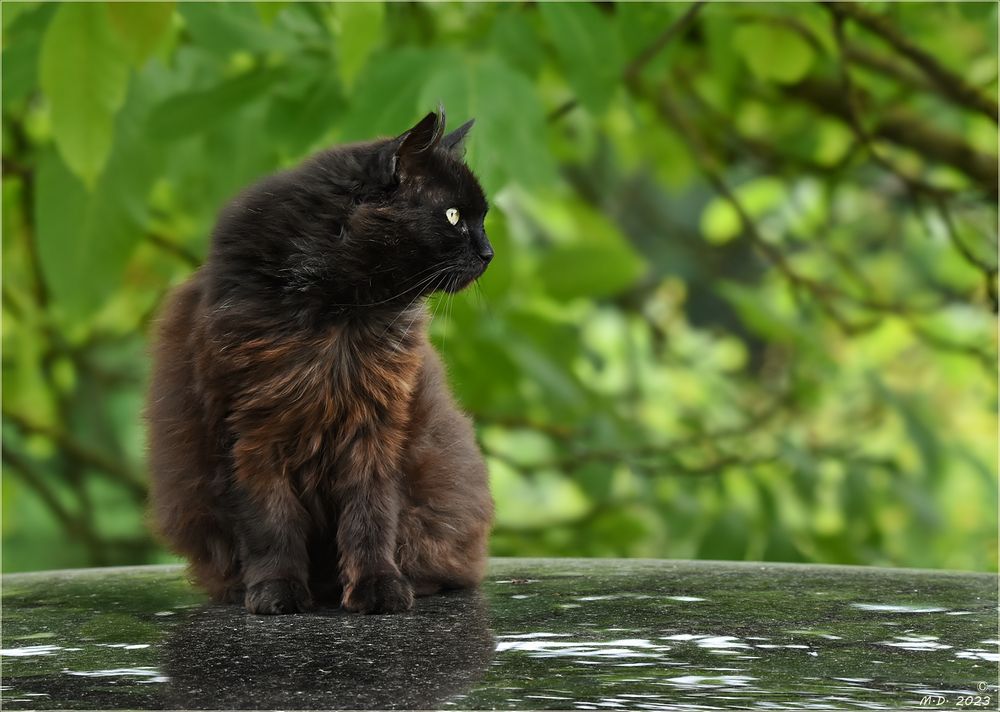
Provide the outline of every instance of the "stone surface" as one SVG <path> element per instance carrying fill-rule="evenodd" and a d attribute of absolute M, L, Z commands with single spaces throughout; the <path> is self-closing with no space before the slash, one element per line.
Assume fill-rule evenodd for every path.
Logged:
<path fill-rule="evenodd" d="M 207 605 L 175 566 L 9 575 L 3 578 L 3 706 L 7 709 L 84 708 L 434 708 L 641 709 L 794 708 L 845 709 L 913 708 L 923 703 L 932 707 L 997 707 L 997 576 L 983 574 L 835 567 L 628 560 L 497 560 L 482 590 L 420 599 L 411 614 L 363 617 L 334 610 L 273 618 L 250 616 L 238 607 Z"/>

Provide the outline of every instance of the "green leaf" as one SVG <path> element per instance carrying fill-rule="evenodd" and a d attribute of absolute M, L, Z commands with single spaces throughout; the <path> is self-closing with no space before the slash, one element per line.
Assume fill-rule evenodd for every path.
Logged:
<path fill-rule="evenodd" d="M 52 295 L 56 314 L 76 322 L 100 307 L 109 295 L 123 290 L 124 271 L 148 219 L 147 199 L 154 181 L 162 172 L 165 153 L 159 145 L 149 141 L 144 129 L 144 120 L 152 101 L 148 86 L 136 84 L 116 121 L 116 142 L 107 164 L 94 189 L 89 193 L 52 149 L 41 154 L 36 176 L 34 214 L 39 259 L 45 281 Z"/>
<path fill-rule="evenodd" d="M 611 488 L 613 476 L 612 468 L 602 463 L 593 462 L 585 464 L 573 471 L 572 478 L 581 488 L 586 495 L 594 502 L 604 502 L 611 499 Z"/>
<path fill-rule="evenodd" d="M 793 30 L 784 25 L 760 22 L 742 25 L 738 28 L 733 39 L 733 43 L 754 75 L 763 80 L 771 80 L 781 83 L 794 83 L 804 77 L 811 67 L 814 57 L 814 52 L 811 46 Z"/>
<path fill-rule="evenodd" d="M 46 282 L 65 316 L 69 319 L 84 317 L 96 309 L 120 284 L 122 270 L 140 234 L 125 205 L 113 191 L 100 189 L 90 194 L 54 152 L 49 152 L 41 160 L 37 175 L 35 211 L 39 258 Z"/>
<path fill-rule="evenodd" d="M 768 529 L 766 542 L 762 558 L 765 561 L 796 562 L 807 562 L 808 560 L 795 544 L 795 540 L 792 533 L 779 525 L 774 525 Z M 723 553 L 723 557 L 728 558 L 733 557 Z M 739 554 L 738 550 L 734 550 L 734 554 Z"/>
<path fill-rule="evenodd" d="M 209 89 L 183 93 L 169 98 L 155 108 L 148 122 L 148 132 L 154 137 L 165 140 L 170 140 L 196 133 L 201 133 L 215 126 L 234 112 L 262 96 L 286 74 L 282 68 L 260 68 L 224 81 Z"/>
<path fill-rule="evenodd" d="M 338 26 L 336 34 L 338 69 L 342 81 L 348 89 L 352 87 L 356 78 L 372 53 L 381 43 L 385 16 L 385 8 L 383 2 L 345 2 L 334 5 Z"/>
<path fill-rule="evenodd" d="M 540 3 L 539 9 L 571 85 L 581 103 L 596 114 L 602 113 L 607 107 L 620 83 L 624 63 L 621 41 L 617 33 L 613 17 L 601 14 L 595 5 L 587 3 Z"/>
<path fill-rule="evenodd" d="M 845 156 L 853 144 L 854 134 L 839 121 L 821 120 L 815 132 L 816 136 L 816 144 L 814 150 L 815 160 L 825 166 L 833 166 Z"/>
<path fill-rule="evenodd" d="M 124 102 L 128 81 L 128 66 L 121 46 L 110 30 L 105 3 L 68 3 L 61 6 L 46 32 L 41 55 L 41 85 L 50 102 L 53 135 L 67 166 L 91 188 L 105 165 L 112 146 L 114 117 Z"/>
<path fill-rule="evenodd" d="M 700 229 L 707 241 L 713 244 L 721 244 L 729 241 L 739 235 L 742 230 L 742 224 L 738 212 L 728 201 L 721 197 L 715 197 L 708 204 L 702 214 L 700 222 Z"/>
<path fill-rule="evenodd" d="M 774 208 L 787 198 L 789 190 L 780 178 L 764 176 L 747 182 L 739 186 L 736 193 L 745 210 L 753 217 L 759 216 Z"/>
<path fill-rule="evenodd" d="M 477 174 L 489 194 L 494 194 L 511 181 L 530 186 L 549 186 L 557 178 L 545 139 L 545 117 L 543 107 L 532 83 L 497 57 L 487 57 L 442 62 L 428 79 L 420 95 L 419 106 L 435 107 L 441 101 L 446 108 L 452 127 L 469 118 L 475 118 L 477 123 L 468 137 L 466 160 Z"/>
<path fill-rule="evenodd" d="M 745 514 L 738 510 L 729 510 L 721 513 L 709 527 L 703 536 L 698 549 L 697 558 L 701 559 L 737 561 L 744 559 L 746 555 L 749 535 L 749 523 Z"/>
<path fill-rule="evenodd" d="M 488 42 L 495 52 L 514 67 L 529 76 L 536 76 L 545 61 L 545 56 L 538 38 L 538 32 L 523 8 L 514 6 L 502 12 L 493 23 Z"/>
<path fill-rule="evenodd" d="M 408 129 L 418 117 L 435 108 L 436 104 L 424 107 L 422 113 L 418 106 L 418 100 L 422 87 L 422 83 L 414 79 L 428 75 L 436 64 L 460 60 L 457 56 L 416 48 L 401 48 L 378 56 L 365 67 L 356 84 L 365 89 L 354 96 L 349 114 L 344 118 L 343 133 L 345 139 L 350 140 L 370 138 L 381 135 L 397 135 Z"/>
<path fill-rule="evenodd" d="M 548 293 L 557 299 L 568 300 L 586 296 L 603 297 L 616 294 L 632 285 L 647 269 L 647 264 L 615 224 L 603 214 L 579 199 L 557 197 L 553 194 L 530 194 L 519 192 L 517 196 L 518 207 L 522 208 L 554 244 L 542 256 L 537 267 L 541 282 Z"/>
<path fill-rule="evenodd" d="M 151 55 L 169 30 L 175 7 L 175 2 L 112 2 L 107 4 L 111 28 L 115 32 L 133 63 L 139 67 Z"/>
<path fill-rule="evenodd" d="M 181 2 L 179 9 L 187 29 L 195 44 L 222 58 L 229 58 L 232 54 L 240 52 L 256 52 L 260 53 L 277 52 L 291 53 L 302 49 L 294 36 L 280 27 L 280 22 L 271 27 L 266 27 L 252 5 L 248 3 L 198 2 Z"/>
<path fill-rule="evenodd" d="M 644 271 L 644 263 L 633 251 L 610 245 L 591 244 L 580 246 L 560 245 L 547 252 L 540 263 L 540 272 L 546 276 L 545 287 L 550 294 L 558 299 L 567 300 L 579 297 L 606 297 L 619 293 L 632 285 Z"/>
<path fill-rule="evenodd" d="M 619 25 L 623 46 L 628 56 L 633 57 L 645 50 L 672 24 L 687 7 L 682 3 L 640 2 L 625 2 L 616 6 L 615 11 Z M 676 42 L 669 44 L 658 56 L 667 56 L 671 48 L 682 43 Z"/>
<path fill-rule="evenodd" d="M 735 189 L 734 192 L 740 204 L 752 219 L 760 217 L 780 204 L 787 194 L 787 189 L 780 179 L 765 176 L 747 182 Z M 718 195 L 709 202 L 701 216 L 700 228 L 707 241 L 714 244 L 720 244 L 730 241 L 742 232 L 742 225 L 737 210 L 724 198 Z"/>
<path fill-rule="evenodd" d="M 297 157 L 313 147 L 330 132 L 334 124 L 332 118 L 342 113 L 346 104 L 340 82 L 333 73 L 318 76 L 316 81 L 309 85 L 304 95 L 274 98 L 270 103 L 268 121 L 269 134 L 284 147 L 291 156 Z"/>
<path fill-rule="evenodd" d="M 170 213 L 178 213 L 179 220 L 174 229 L 194 252 L 201 254 L 206 248 L 209 234 L 220 207 L 251 182 L 278 168 L 281 145 L 268 137 L 269 104 L 256 102 L 245 106 L 200 135 L 170 144 L 166 178 L 169 182 L 172 206 Z"/>
<path fill-rule="evenodd" d="M 622 508 L 603 513 L 595 518 L 593 526 L 593 537 L 599 556 L 612 557 L 626 555 L 631 547 L 649 537 L 651 533 L 648 521 L 641 517 L 637 508 Z"/>
<path fill-rule="evenodd" d="M 806 353 L 811 345 L 808 335 L 803 331 L 802 326 L 788 311 L 787 305 L 776 305 L 762 293 L 758 286 L 751 287 L 729 280 L 719 280 L 716 291 L 736 309 L 744 326 L 753 333 L 761 335 L 771 342 L 783 344 L 794 344 Z"/>
<path fill-rule="evenodd" d="M 514 413 L 523 411 L 523 398 L 509 384 L 517 382 L 521 375 L 520 370 L 511 355 L 503 349 L 504 339 L 494 333 L 497 325 L 482 317 L 482 313 L 471 306 L 469 300 L 453 299 L 451 318 L 455 331 L 461 338 L 436 339 L 435 343 L 446 363 L 448 378 L 457 398 L 464 407 L 479 413 Z M 481 378 L 482 368 L 487 368 L 496 377 L 489 379 Z"/>
<path fill-rule="evenodd" d="M 544 356 L 558 376 L 560 386 L 552 391 L 564 389 L 568 400 L 579 400 L 580 394 L 576 392 L 578 380 L 572 373 L 573 364 L 579 353 L 578 346 L 579 331 L 576 325 L 566 320 L 542 313 L 528 306 L 511 307 L 505 314 L 507 331 L 502 333 L 508 339 L 515 334 Z M 534 379 L 537 375 L 529 369 L 527 373 Z"/>
<path fill-rule="evenodd" d="M 37 88 L 38 76 L 38 58 L 46 28 L 57 7 L 53 4 L 46 4 L 36 7 L 31 7 L 26 4 L 7 5 L 3 15 L 5 26 L 1 64 L 2 70 L 2 103 L 7 106 L 23 98 Z M 19 10 L 8 26 L 8 15 L 13 7 Z"/>
<path fill-rule="evenodd" d="M 23 2 L 19 3 L 8 3 L 0 19 L 2 25 L 4 44 L 6 45 L 9 40 L 8 33 L 10 29 L 20 22 L 27 16 L 38 12 L 40 7 L 45 5 L 45 3 L 29 2 Z"/>
<path fill-rule="evenodd" d="M 288 5 L 287 3 L 278 1 L 266 1 L 263 0 L 253 3 L 258 16 L 263 24 L 269 27 L 273 25 L 275 20 Z"/>

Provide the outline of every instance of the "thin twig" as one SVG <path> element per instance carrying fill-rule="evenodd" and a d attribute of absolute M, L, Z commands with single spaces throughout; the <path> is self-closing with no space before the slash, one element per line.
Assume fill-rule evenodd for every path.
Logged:
<path fill-rule="evenodd" d="M 2 458 L 20 478 L 44 503 L 69 536 L 80 538 L 88 550 L 92 563 L 96 565 L 106 564 L 102 546 L 98 536 L 94 530 L 88 527 L 84 519 L 72 513 L 59 499 L 46 482 L 46 478 L 38 471 L 28 458 L 23 457 L 5 443 L 0 447 Z"/>
<path fill-rule="evenodd" d="M 11 423 L 24 433 L 38 435 L 53 441 L 67 456 L 81 464 L 94 468 L 107 474 L 127 488 L 134 498 L 140 501 L 146 497 L 146 486 L 125 464 L 85 445 L 66 432 L 56 428 L 32 422 L 23 416 L 4 407 L 2 414 L 4 420 Z"/>
<path fill-rule="evenodd" d="M 715 444 L 754 433 L 783 413 L 789 398 L 785 395 L 775 399 L 771 404 L 755 413 L 748 414 L 744 423 L 734 426 L 699 432 L 662 443 L 627 449 L 584 449 L 533 464 L 531 469 L 568 469 L 591 462 L 608 462 L 631 461 L 638 459 L 666 460 L 678 469 L 679 474 L 705 474 L 709 467 L 686 467 L 676 459 L 678 451 Z M 524 469 L 524 465 L 498 451 L 490 451 L 490 455 L 504 461 L 518 469 Z M 534 423 L 530 427 L 541 432 L 550 432 L 547 424 Z M 580 438 L 568 438 L 567 442 L 578 442 Z"/>
<path fill-rule="evenodd" d="M 906 173 L 884 156 L 875 143 L 872 136 L 862 122 L 858 102 L 858 92 L 851 76 L 843 24 L 843 15 L 834 14 L 834 34 L 838 50 L 838 70 L 847 109 L 848 125 L 865 148 L 872 159 L 880 166 L 903 183 L 914 198 L 914 202 L 919 204 L 921 196 L 939 196 L 940 189 Z"/>
<path fill-rule="evenodd" d="M 723 173 L 697 131 L 671 97 L 667 88 L 663 87 L 657 97 L 655 105 L 661 116 L 672 124 L 685 141 L 703 174 L 722 199 L 730 205 L 736 213 L 744 233 L 758 250 L 781 273 L 796 294 L 800 289 L 813 296 L 821 309 L 846 333 L 852 335 L 868 331 L 876 325 L 877 321 L 851 322 L 828 297 L 845 295 L 834 287 L 820 283 L 796 272 L 780 250 L 771 245 L 762 235 L 749 213 L 723 177 Z"/>
<path fill-rule="evenodd" d="M 950 211 L 945 200 L 936 200 L 934 204 L 945 226 L 946 233 L 951 243 L 967 263 L 982 272 L 986 291 L 990 300 L 991 308 L 994 314 L 998 313 L 998 300 L 997 287 L 998 267 L 987 263 L 975 255 L 959 236 Z"/>
<path fill-rule="evenodd" d="M 997 355 L 986 351 L 972 344 L 956 342 L 942 337 L 915 323 L 911 320 L 908 324 L 912 332 L 919 338 L 930 346 L 938 350 L 961 354 L 972 358 L 980 362 L 990 373 L 995 375 L 997 366 Z"/>
<path fill-rule="evenodd" d="M 173 240 L 163 235 L 156 233 L 148 233 L 144 236 L 146 241 L 167 253 L 172 255 L 178 258 L 187 265 L 193 268 L 197 268 L 201 265 L 202 261 L 198 256 Z"/>
<path fill-rule="evenodd" d="M 994 200 L 998 193 L 998 174 L 997 157 L 977 150 L 959 136 L 934 127 L 902 109 L 894 108 L 869 130 L 861 130 L 872 138 L 883 139 L 899 146 L 919 152 L 924 157 L 950 166 L 964 174 L 974 183 L 977 190 Z M 823 113 L 839 118 L 852 128 L 852 113 L 857 115 L 870 99 L 857 87 L 854 92 L 854 100 L 857 110 L 853 111 L 846 99 L 843 84 L 818 77 L 809 77 L 784 88 L 784 95 L 808 104 Z M 955 191 L 925 184 L 921 186 L 924 191 L 950 197 Z M 908 176 L 904 179 L 913 184 L 916 179 Z M 894 175 L 900 176 L 899 171 L 893 170 Z"/>
<path fill-rule="evenodd" d="M 991 118 L 994 122 L 998 122 L 998 107 L 997 103 L 968 83 L 958 74 L 946 68 L 927 52 L 913 43 L 883 17 L 872 12 L 859 3 L 853 2 L 828 2 L 823 4 L 838 18 L 849 18 L 880 37 L 917 67 L 946 94 L 959 103 Z"/>
<path fill-rule="evenodd" d="M 683 15 L 679 18 L 640 52 L 626 67 L 623 73 L 623 80 L 627 83 L 635 82 L 642 70 L 651 61 L 662 51 L 678 36 L 688 29 L 706 2 L 702 0 L 692 4 Z M 573 98 L 564 102 L 548 114 L 547 120 L 554 123 L 574 109 L 578 104 L 578 100 Z"/>
<path fill-rule="evenodd" d="M 637 80 L 640 73 L 648 64 L 674 40 L 685 32 L 693 22 L 706 3 L 701 1 L 692 3 L 682 16 L 673 23 L 638 54 L 626 68 L 623 77 L 626 83 L 631 83 Z"/>

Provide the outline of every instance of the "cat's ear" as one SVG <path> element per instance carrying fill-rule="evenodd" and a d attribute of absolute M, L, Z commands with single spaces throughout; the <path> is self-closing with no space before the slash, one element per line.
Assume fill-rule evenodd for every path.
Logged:
<path fill-rule="evenodd" d="M 400 163 L 405 163 L 412 160 L 419 160 L 421 155 L 431 151 L 440 143 L 444 132 L 445 118 L 443 108 L 438 112 L 430 112 L 414 126 L 396 139 L 397 148 L 396 155 Z"/>
<path fill-rule="evenodd" d="M 442 147 L 456 155 L 461 155 L 464 151 L 465 138 L 475 122 L 475 119 L 471 119 L 458 128 L 442 137 L 440 144 Z"/>

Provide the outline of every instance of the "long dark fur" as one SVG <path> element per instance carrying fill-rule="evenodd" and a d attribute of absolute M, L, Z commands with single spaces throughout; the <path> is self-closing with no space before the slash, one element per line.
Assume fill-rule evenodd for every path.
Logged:
<path fill-rule="evenodd" d="M 219 216 L 208 262 L 170 296 L 161 320 L 148 405 L 153 515 L 158 529 L 172 548 L 189 559 L 194 579 L 216 599 L 242 603 L 255 614 L 303 611 L 323 599 L 366 613 L 401 611 L 412 606 L 413 595 L 478 584 L 484 574 L 487 538 L 493 512 L 485 467 L 469 419 L 459 411 L 447 387 L 440 360 L 427 338 L 424 297 L 437 290 L 457 291 L 481 275 L 493 254 L 482 224 L 488 206 L 477 181 L 461 159 L 461 141 L 472 122 L 445 136 L 443 115 L 431 114 L 398 138 L 340 147 L 318 154 L 295 169 L 266 178 L 235 199 Z M 449 207 L 459 209 L 462 221 L 453 226 L 445 216 Z"/>

